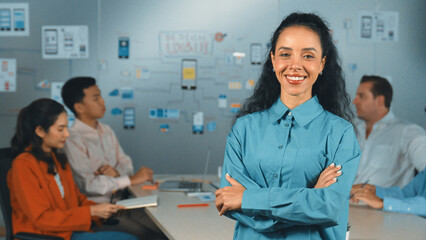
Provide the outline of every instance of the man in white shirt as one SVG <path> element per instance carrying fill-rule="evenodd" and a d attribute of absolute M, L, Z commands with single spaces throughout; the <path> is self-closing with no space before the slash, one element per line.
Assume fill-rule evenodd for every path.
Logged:
<path fill-rule="evenodd" d="M 67 81 L 62 88 L 62 97 L 65 104 L 76 116 L 74 124 L 69 130 L 70 136 L 67 140 L 64 149 L 70 164 L 73 170 L 75 180 L 82 193 L 87 195 L 89 199 L 98 202 L 110 202 L 113 192 L 124 189 L 129 186 L 149 181 L 153 182 L 153 172 L 150 168 L 142 167 L 133 175 L 133 165 L 131 159 L 123 151 L 112 129 L 107 125 L 101 123 L 97 120 L 102 118 L 106 110 L 103 98 L 94 78 L 88 77 L 76 77 Z M 126 216 L 119 218 L 120 222 L 117 226 L 108 226 L 106 230 L 126 231 L 137 236 L 151 239 L 154 237 L 150 230 L 159 231 L 144 213 L 143 209 L 134 209 L 136 210 L 126 211 Z"/>
<path fill-rule="evenodd" d="M 357 115 L 360 120 L 356 125 L 357 137 L 362 153 L 353 189 L 360 188 L 364 182 L 382 187 L 386 187 L 397 186 L 402 187 L 409 183 L 414 176 L 415 170 L 420 172 L 426 167 L 426 139 L 425 130 L 418 125 L 405 122 L 396 118 L 390 109 L 392 98 L 392 87 L 386 79 L 376 76 L 363 76 L 352 104 L 356 105 Z"/>

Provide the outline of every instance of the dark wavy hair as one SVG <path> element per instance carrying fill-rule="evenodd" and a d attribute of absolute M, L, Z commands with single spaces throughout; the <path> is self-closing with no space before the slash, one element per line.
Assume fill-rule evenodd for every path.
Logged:
<path fill-rule="evenodd" d="M 77 116 L 77 114 L 74 108 L 74 104 L 82 102 L 83 98 L 85 97 L 84 90 L 92 86 L 96 85 L 96 81 L 94 78 L 90 77 L 75 77 L 66 81 L 62 88 L 61 95 L 65 105 Z"/>
<path fill-rule="evenodd" d="M 293 26 L 304 26 L 314 31 L 320 38 L 323 55 L 322 57 L 326 57 L 326 63 L 321 75 L 319 75 L 317 80 L 313 86 L 312 91 L 312 96 L 317 96 L 320 103 L 324 109 L 351 122 L 354 116 L 350 108 L 350 98 L 346 91 L 344 75 L 340 63 L 337 50 L 334 44 L 330 30 L 324 20 L 312 13 L 292 13 L 284 19 L 274 33 L 271 39 L 271 47 L 267 52 L 267 59 L 264 64 L 262 70 L 261 75 L 255 87 L 253 95 L 246 99 L 241 109 L 235 117 L 234 121 L 238 118 L 245 115 L 270 108 L 277 100 L 280 95 L 280 84 L 273 70 L 272 62 L 270 53 L 275 54 L 275 50 L 278 38 L 284 29 Z"/>
<path fill-rule="evenodd" d="M 48 174 L 55 174 L 54 168 L 55 164 L 51 154 L 44 152 L 41 146 L 42 144 L 42 139 L 34 132 L 38 126 L 42 127 L 45 132 L 49 132 L 50 127 L 55 123 L 59 115 L 66 112 L 63 106 L 59 103 L 51 99 L 43 98 L 34 101 L 20 111 L 18 116 L 15 134 L 11 140 L 11 146 L 14 157 L 25 151 L 28 146 L 32 146 L 30 152 L 37 160 L 45 162 L 48 164 Z M 57 149 L 52 149 L 54 152 L 62 168 L 65 169 L 67 160 L 63 154 L 57 154 Z"/>

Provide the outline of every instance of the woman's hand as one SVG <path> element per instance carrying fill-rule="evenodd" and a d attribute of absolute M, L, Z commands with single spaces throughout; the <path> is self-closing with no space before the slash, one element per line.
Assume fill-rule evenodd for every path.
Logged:
<path fill-rule="evenodd" d="M 234 179 L 227 174 L 226 173 L 226 177 L 227 181 L 232 185 L 217 190 L 215 193 L 216 197 L 215 204 L 219 212 L 219 215 L 222 215 L 226 213 L 226 211 L 233 210 L 237 210 L 241 209 L 243 193 L 246 189 L 239 183 Z"/>
<path fill-rule="evenodd" d="M 314 188 L 324 188 L 329 186 L 333 184 L 337 181 L 337 177 L 341 175 L 342 174 L 340 170 L 341 170 L 341 165 L 335 166 L 335 164 L 333 163 L 327 167 L 320 175 L 319 180 L 318 178 L 316 185 L 315 184 Z"/>
<path fill-rule="evenodd" d="M 113 213 L 117 213 L 119 211 L 117 210 L 125 209 L 125 207 L 120 205 L 116 205 L 107 203 L 99 203 L 101 204 L 91 205 L 90 208 L 91 216 L 93 216 L 103 218 L 105 219 L 110 217 Z"/>

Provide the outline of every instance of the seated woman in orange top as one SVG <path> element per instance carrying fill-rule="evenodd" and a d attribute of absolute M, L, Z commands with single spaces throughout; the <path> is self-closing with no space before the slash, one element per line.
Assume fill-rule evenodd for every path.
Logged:
<path fill-rule="evenodd" d="M 89 232 L 93 220 L 109 217 L 124 207 L 106 203 L 98 204 L 87 199 L 85 195 L 80 193 L 73 180 L 71 169 L 65 156 L 57 153 L 57 149 L 62 148 L 66 139 L 69 135 L 67 127 L 67 115 L 63 106 L 51 99 L 40 99 L 33 102 L 28 106 L 21 110 L 18 117 L 16 132 L 11 142 L 13 152 L 18 155 L 12 163 L 12 167 L 8 174 L 8 184 L 10 191 L 13 229 L 14 233 L 21 232 L 27 232 L 58 236 L 67 239 L 77 240 L 82 239 L 138 239 L 132 235 L 121 232 Z"/>

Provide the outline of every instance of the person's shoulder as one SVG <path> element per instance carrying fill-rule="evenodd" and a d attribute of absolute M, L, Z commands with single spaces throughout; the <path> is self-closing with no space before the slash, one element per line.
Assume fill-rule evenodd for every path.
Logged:
<path fill-rule="evenodd" d="M 235 129 L 250 129 L 254 127 L 264 126 L 269 117 L 266 110 L 261 110 L 263 111 L 259 111 L 255 112 L 239 117 L 236 121 L 233 127 Z"/>
<path fill-rule="evenodd" d="M 411 129 L 409 130 L 425 133 L 425 129 L 419 125 L 411 122 L 410 121 L 398 118 L 395 117 L 393 120 L 388 123 L 390 127 L 397 129 L 404 130 Z"/>
<path fill-rule="evenodd" d="M 326 121 L 335 129 L 340 129 L 344 130 L 349 129 L 347 128 L 353 129 L 353 124 L 346 120 L 330 112 L 325 110 L 324 112 Z"/>
<path fill-rule="evenodd" d="M 236 122 L 240 122 L 240 124 L 244 123 L 248 123 L 261 121 L 266 119 L 268 114 L 267 115 L 267 110 L 261 110 L 263 111 L 259 111 L 247 114 L 238 118 Z"/>
<path fill-rule="evenodd" d="M 22 153 L 21 153 L 14 159 L 12 163 L 12 167 L 19 167 L 26 166 L 30 166 L 38 164 L 38 160 L 34 157 L 34 155 L 28 152 L 24 152 Z"/>

